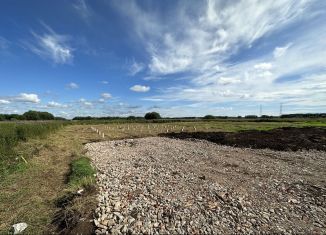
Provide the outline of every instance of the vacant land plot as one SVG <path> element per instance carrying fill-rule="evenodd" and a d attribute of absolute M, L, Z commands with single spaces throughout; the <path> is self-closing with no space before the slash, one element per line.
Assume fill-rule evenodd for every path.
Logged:
<path fill-rule="evenodd" d="M 70 122 L 20 122 L 0 123 L 0 203 L 0 233 L 7 233 L 15 223 L 25 222 L 29 225 L 25 232 L 30 234 L 55 233 L 62 232 L 67 234 L 81 232 L 85 234 L 92 231 L 93 225 L 88 222 L 92 215 L 94 204 L 93 196 L 84 190 L 83 196 L 74 197 L 72 202 L 70 196 L 75 194 L 85 182 L 77 183 L 80 175 L 91 174 L 91 170 L 83 164 L 81 168 L 78 159 L 84 154 L 83 144 L 102 141 L 146 137 L 161 135 L 169 135 L 173 132 L 182 134 L 179 136 L 172 136 L 180 138 L 202 138 L 196 132 L 204 133 L 208 136 L 219 136 L 221 132 L 231 132 L 236 135 L 239 130 L 267 130 L 284 127 L 325 126 L 325 121 L 309 120 L 294 122 L 266 122 L 230 121 L 212 121 L 181 122 L 171 123 L 118 123 L 86 125 L 80 125 Z M 183 156 L 183 153 L 172 152 L 167 148 L 167 152 L 159 153 L 167 157 L 171 155 Z M 205 179 L 205 170 L 194 164 L 195 168 L 203 171 L 201 177 Z M 301 141 L 307 137 L 297 132 L 293 137 L 300 136 Z M 325 140 L 315 136 L 308 141 L 314 141 Z M 249 142 L 260 142 L 255 138 L 251 138 Z M 144 157 L 151 159 L 152 154 L 148 153 Z M 144 144 L 144 148 L 150 148 L 154 146 Z M 87 159 L 81 158 L 82 163 L 87 163 Z M 230 177 L 228 184 L 232 185 L 233 181 Z M 73 175 L 74 166 L 79 166 Z M 69 200 L 69 205 L 67 206 L 65 195 Z M 174 171 L 179 171 L 177 163 Z M 179 150 L 189 155 L 186 150 Z M 195 144 L 191 149 L 197 148 Z M 257 172 L 261 170 L 257 166 Z M 163 166 L 168 163 L 162 162 Z M 188 137 L 183 134 L 190 134 Z M 143 164 L 141 159 L 139 164 Z"/>
<path fill-rule="evenodd" d="M 99 191 L 95 222 L 98 234 L 108 231 L 113 234 L 125 233 L 170 234 L 181 234 L 192 233 L 196 234 L 229 233 L 253 233 L 257 232 L 280 233 L 326 233 L 326 177 L 325 173 L 326 161 L 325 152 L 315 151 L 287 152 L 268 150 L 240 148 L 219 145 L 203 140 L 178 140 L 169 138 L 149 137 L 149 138 L 121 140 L 87 144 L 86 148 L 95 165 L 98 169 L 98 178 Z"/>

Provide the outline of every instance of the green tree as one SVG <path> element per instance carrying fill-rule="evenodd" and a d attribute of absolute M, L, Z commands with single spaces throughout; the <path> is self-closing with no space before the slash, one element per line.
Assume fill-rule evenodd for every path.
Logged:
<path fill-rule="evenodd" d="M 155 112 L 148 112 L 150 113 L 146 113 L 144 117 L 145 117 L 145 119 L 149 120 L 156 119 L 160 119 L 161 117 L 159 113 Z"/>
<path fill-rule="evenodd" d="M 45 112 L 41 112 L 30 110 L 29 111 L 24 113 L 23 116 L 26 120 L 53 120 L 54 118 L 54 117 L 51 113 Z"/>
<path fill-rule="evenodd" d="M 202 118 L 204 119 L 214 119 L 216 118 L 212 115 L 207 115 Z"/>

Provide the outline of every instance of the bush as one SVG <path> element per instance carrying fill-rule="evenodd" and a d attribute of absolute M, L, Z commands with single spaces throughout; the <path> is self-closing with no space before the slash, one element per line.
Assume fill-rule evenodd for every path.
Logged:
<path fill-rule="evenodd" d="M 160 119 L 161 117 L 159 113 L 155 112 L 148 112 L 150 113 L 146 113 L 144 117 L 146 118 L 144 119 L 151 120 L 156 119 Z"/>
<path fill-rule="evenodd" d="M 204 119 L 214 119 L 216 118 L 212 115 L 207 115 L 202 118 Z"/>
<path fill-rule="evenodd" d="M 40 112 L 31 110 L 29 111 L 24 113 L 23 116 L 26 120 L 54 120 L 54 116 L 50 113 L 46 112 Z"/>
<path fill-rule="evenodd" d="M 255 119 L 259 117 L 256 115 L 246 115 L 245 118 L 251 119 Z"/>

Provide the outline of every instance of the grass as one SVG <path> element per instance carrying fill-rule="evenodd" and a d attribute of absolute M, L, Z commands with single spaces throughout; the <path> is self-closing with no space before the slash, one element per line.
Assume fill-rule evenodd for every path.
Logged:
<path fill-rule="evenodd" d="M 78 183 L 67 184 L 70 174 L 72 174 L 71 163 L 84 154 L 83 144 L 96 139 L 96 135 L 87 130 L 83 130 L 79 125 L 69 125 L 54 132 L 50 133 L 45 138 L 30 138 L 26 141 L 22 141 L 17 144 L 14 152 L 24 154 L 28 162 L 28 165 L 21 159 L 20 164 L 25 165 L 24 170 L 20 171 L 16 170 L 5 176 L 0 182 L 0 234 L 7 233 L 12 225 L 19 222 L 25 222 L 29 225 L 26 231 L 27 234 L 49 234 L 53 232 L 54 228 L 51 224 L 54 217 L 60 209 L 56 207 L 55 202 L 66 193 L 75 189 L 81 181 L 77 180 Z M 84 207 L 83 202 L 79 202 L 80 210 Z"/>
<path fill-rule="evenodd" d="M 94 183 L 95 179 L 94 173 L 95 174 L 96 173 L 95 169 L 91 166 L 90 160 L 88 157 L 82 156 L 72 161 L 71 166 L 71 172 L 69 176 L 69 183 L 70 187 L 75 188 L 86 187 Z"/>
<path fill-rule="evenodd" d="M 248 130 L 269 130 L 282 127 L 297 127 L 297 128 L 309 126 L 322 127 L 326 127 L 326 119 L 318 120 L 303 119 L 305 120 L 298 120 L 289 122 L 285 121 L 269 122 L 271 121 L 263 122 L 264 121 L 257 122 L 251 121 L 221 120 L 207 121 L 185 122 L 161 123 L 112 123 L 88 125 L 83 125 L 82 128 L 86 129 L 90 129 L 91 126 L 97 129 L 106 136 L 103 138 L 107 140 L 113 139 L 134 138 L 149 136 L 156 136 L 161 133 L 172 132 L 196 132 L 194 131 L 213 132 L 217 131 L 224 132 L 234 132 Z"/>
<path fill-rule="evenodd" d="M 94 183 L 94 170 L 90 164 L 90 160 L 85 155 L 83 144 L 90 142 L 103 140 L 104 139 L 90 128 L 93 126 L 105 134 L 104 140 L 141 137 L 148 136 L 156 136 L 160 133 L 166 133 L 166 130 L 178 132 L 183 128 L 187 131 L 236 131 L 253 129 L 266 130 L 288 126 L 296 127 L 313 126 L 326 126 L 326 120 L 303 119 L 305 120 L 270 122 L 236 121 L 220 120 L 208 121 L 161 123 L 114 123 L 100 124 L 96 123 L 80 125 L 66 125 L 62 128 L 62 122 L 45 123 L 41 122 L 29 123 L 0 123 L 0 136 L 1 142 L 0 158 L 1 173 L 2 177 L 0 183 L 0 234 L 7 233 L 13 223 L 26 222 L 28 226 L 26 234 L 48 234 L 54 231 L 51 225 L 52 220 L 58 211 L 55 202 L 66 193 Z M 72 206 L 73 210 L 84 210 L 86 206 L 92 208 L 93 199 L 89 196 L 85 198 L 78 198 L 78 202 Z M 20 156 L 24 157 L 28 163 L 23 160 Z M 3 170 L 7 171 L 4 175 Z"/>
<path fill-rule="evenodd" d="M 5 176 L 14 172 L 23 170 L 26 162 L 26 157 L 23 150 L 20 154 L 15 148 L 20 142 L 25 142 L 30 139 L 35 138 L 44 138 L 48 134 L 58 129 L 63 126 L 63 122 L 32 122 L 30 123 L 0 123 L 0 179 L 3 179 Z"/>

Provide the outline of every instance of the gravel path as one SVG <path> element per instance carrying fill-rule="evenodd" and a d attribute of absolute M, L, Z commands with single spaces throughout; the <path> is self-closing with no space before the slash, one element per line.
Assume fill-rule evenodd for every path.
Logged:
<path fill-rule="evenodd" d="M 282 233 L 286 234 L 297 233 L 326 233 L 326 153 L 315 151 L 289 152 L 279 152 L 267 150 L 236 148 L 218 145 L 202 140 L 180 140 L 158 137 L 123 140 L 86 144 L 87 151 L 98 171 L 97 178 L 99 187 L 98 204 L 94 221 L 97 227 L 96 234 L 187 234 L 264 233 Z"/>

